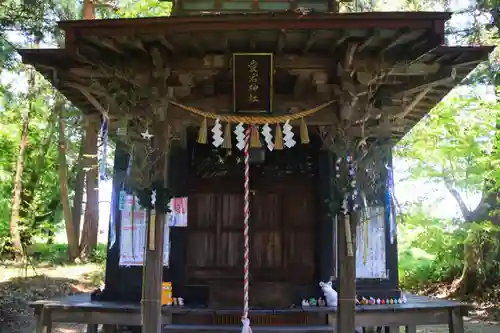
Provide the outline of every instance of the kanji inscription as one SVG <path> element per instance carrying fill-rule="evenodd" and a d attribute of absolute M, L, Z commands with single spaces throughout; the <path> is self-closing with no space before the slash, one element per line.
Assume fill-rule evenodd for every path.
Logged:
<path fill-rule="evenodd" d="M 265 53 L 239 53 L 233 55 L 233 80 L 234 102 L 234 112 L 271 112 L 272 100 L 273 55 Z"/>

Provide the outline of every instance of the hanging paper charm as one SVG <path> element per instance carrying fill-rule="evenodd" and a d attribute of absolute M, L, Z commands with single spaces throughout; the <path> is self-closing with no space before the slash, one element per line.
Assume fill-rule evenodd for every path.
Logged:
<path fill-rule="evenodd" d="M 217 119 L 216 118 L 215 123 L 212 129 L 213 137 L 213 144 L 216 148 L 217 147 L 221 146 L 224 141 L 223 136 L 222 138 L 223 133 L 222 130 L 222 126 L 219 119 Z"/>
<path fill-rule="evenodd" d="M 151 196 L 151 203 L 154 208 L 156 201 L 156 190 L 153 190 Z"/>
<path fill-rule="evenodd" d="M 101 138 L 103 146 L 102 157 L 100 161 L 100 179 L 105 181 L 106 177 L 106 165 L 107 155 L 108 133 L 108 118 L 105 116 L 103 119 L 101 127 Z"/>
<path fill-rule="evenodd" d="M 119 124 L 117 130 L 117 135 L 120 136 L 126 136 L 127 134 L 127 129 L 128 121 L 127 117 L 123 117 L 119 122 Z"/>
<path fill-rule="evenodd" d="M 291 147 L 295 146 L 296 142 L 293 138 L 294 136 L 294 134 L 292 130 L 292 126 L 289 124 L 289 120 L 287 120 L 284 125 L 283 127 L 284 139 L 285 146 L 288 148 L 293 148 Z"/>
<path fill-rule="evenodd" d="M 141 135 L 143 139 L 147 140 L 151 140 L 151 139 L 154 135 L 150 133 L 149 134 L 149 130 L 150 129 L 146 128 L 146 131 L 142 132 Z"/>
<path fill-rule="evenodd" d="M 245 145 L 245 127 L 244 129 L 243 123 L 239 123 L 236 127 L 234 131 L 236 138 L 237 143 L 236 146 L 240 151 L 244 149 Z"/>
<path fill-rule="evenodd" d="M 336 174 L 336 178 L 339 179 L 340 177 L 340 167 L 342 160 L 343 159 L 339 157 L 339 159 L 338 157 L 335 164 Z"/>
<path fill-rule="evenodd" d="M 264 137 L 264 141 L 266 142 L 267 148 L 271 151 L 273 151 L 274 147 L 274 143 L 272 141 L 273 137 L 271 131 L 271 127 L 267 124 L 265 124 L 262 128 L 262 134 Z"/>
<path fill-rule="evenodd" d="M 395 208 L 394 201 L 395 203 L 394 193 L 393 169 L 386 164 L 387 175 L 386 188 L 386 209 L 387 219 L 389 226 L 390 243 L 393 244 L 395 239 L 396 233 L 396 219 Z"/>

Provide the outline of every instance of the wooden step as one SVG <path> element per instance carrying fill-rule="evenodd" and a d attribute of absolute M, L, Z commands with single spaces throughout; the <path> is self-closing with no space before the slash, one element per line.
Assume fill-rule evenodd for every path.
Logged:
<path fill-rule="evenodd" d="M 333 332 L 333 327 L 328 325 L 294 325 L 292 326 L 251 326 L 252 332 L 309 332 L 307 331 L 316 332 Z M 241 332 L 241 325 L 202 325 L 174 324 L 169 325 L 164 325 L 164 332 L 179 331 L 220 331 Z"/>

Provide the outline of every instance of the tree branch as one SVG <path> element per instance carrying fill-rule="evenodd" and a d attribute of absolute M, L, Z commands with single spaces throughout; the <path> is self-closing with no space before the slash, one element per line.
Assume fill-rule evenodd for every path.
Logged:
<path fill-rule="evenodd" d="M 464 219 L 469 222 L 471 219 L 471 212 L 465 203 L 457 189 L 453 186 L 453 182 L 449 179 L 445 177 L 444 178 L 444 183 L 446 187 L 457 203 Z"/>

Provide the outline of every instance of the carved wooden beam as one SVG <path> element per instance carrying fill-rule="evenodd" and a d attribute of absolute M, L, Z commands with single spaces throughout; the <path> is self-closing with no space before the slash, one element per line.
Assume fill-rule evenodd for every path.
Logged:
<path fill-rule="evenodd" d="M 101 114 L 106 115 L 109 113 L 94 96 L 90 93 L 89 89 L 85 87 L 75 83 L 66 82 L 65 85 L 69 87 L 73 88 L 81 92 L 85 97 L 92 105 L 95 109 L 99 111 Z"/>
<path fill-rule="evenodd" d="M 169 42 L 165 36 L 162 36 L 158 38 L 158 39 L 162 46 L 164 47 L 173 54 L 176 54 L 177 52 L 177 50 L 173 44 Z"/>
<path fill-rule="evenodd" d="M 347 50 L 345 56 L 345 60 L 343 65 L 345 70 L 350 71 L 356 54 L 359 43 L 349 43 L 347 47 Z"/>
<path fill-rule="evenodd" d="M 299 72 L 301 73 L 297 73 L 296 80 L 294 88 L 294 97 L 298 99 L 302 98 L 303 97 L 308 93 L 308 89 L 306 89 L 310 87 L 310 76 L 311 76 L 310 72 Z"/>
<path fill-rule="evenodd" d="M 206 53 L 204 49 L 199 42 L 198 39 L 194 38 L 190 32 L 189 34 L 189 41 L 194 48 L 197 52 L 197 53 L 202 55 Z"/>
<path fill-rule="evenodd" d="M 414 64 L 410 66 L 406 63 L 397 64 L 386 59 L 385 61 L 362 55 L 345 57 L 351 65 L 351 69 L 357 72 L 365 72 L 369 73 L 378 72 L 381 70 L 391 70 L 389 75 L 424 75 L 436 72 L 439 68 L 440 64 Z M 279 54 L 274 57 L 274 64 L 276 68 L 292 70 L 328 70 L 333 67 L 337 63 L 329 56 L 309 55 L 305 56 L 289 54 L 287 55 Z M 173 58 L 169 60 L 169 64 L 174 72 L 179 71 L 184 71 L 189 72 L 206 69 L 226 70 L 230 70 L 231 66 L 232 57 L 228 55 L 222 55 L 210 54 L 200 58 L 193 57 L 183 58 Z M 354 44 L 350 51 L 355 53 Z"/>
<path fill-rule="evenodd" d="M 336 41 L 332 43 L 332 44 L 329 50 L 329 54 L 330 52 L 331 54 L 337 52 L 337 51 L 350 36 L 346 32 L 342 32 L 338 37 Z"/>
<path fill-rule="evenodd" d="M 415 107 L 427 94 L 432 88 L 432 86 L 428 86 L 415 97 L 410 104 L 406 106 L 402 112 L 395 115 L 394 118 L 395 119 L 399 120 L 403 119 L 409 115 L 410 113 Z"/>
<path fill-rule="evenodd" d="M 148 52 L 143 43 L 141 39 L 135 38 L 131 38 L 124 36 L 114 36 L 112 37 L 108 37 L 114 39 L 118 44 L 122 44 L 131 48 L 142 51 L 147 53 Z"/>
<path fill-rule="evenodd" d="M 456 71 L 455 67 L 450 69 L 443 72 L 428 78 L 417 80 L 414 82 L 418 84 L 410 88 L 407 86 L 402 86 L 401 91 L 397 93 L 392 95 L 392 98 L 398 98 L 411 95 L 428 88 L 432 88 L 440 85 L 454 81 L 456 78 Z"/>
<path fill-rule="evenodd" d="M 379 39 L 379 37 L 377 33 L 377 30 L 372 29 L 370 33 L 370 36 L 363 41 L 364 42 L 360 44 L 357 49 L 357 52 L 360 53 L 372 43 L 377 40 Z"/>
<path fill-rule="evenodd" d="M 426 31 L 427 30 L 421 29 L 417 30 L 413 30 L 401 34 L 388 45 L 384 48 L 381 50 L 380 55 L 384 54 L 388 51 L 399 45 L 401 45 L 407 43 L 416 39 L 422 36 Z"/>
<path fill-rule="evenodd" d="M 303 50 L 303 54 L 307 54 L 318 38 L 318 32 L 314 31 L 309 34 L 309 37 Z"/>
<path fill-rule="evenodd" d="M 286 38 L 287 32 L 286 34 L 286 29 L 281 29 L 279 35 L 277 44 L 276 49 L 277 53 L 282 53 L 283 51 L 284 46 L 286 43 Z"/>
<path fill-rule="evenodd" d="M 86 37 L 85 39 L 89 41 L 93 44 L 101 48 L 107 49 L 117 53 L 124 56 L 124 52 L 118 44 L 110 38 L 102 37 L 99 38 L 95 37 Z"/>

